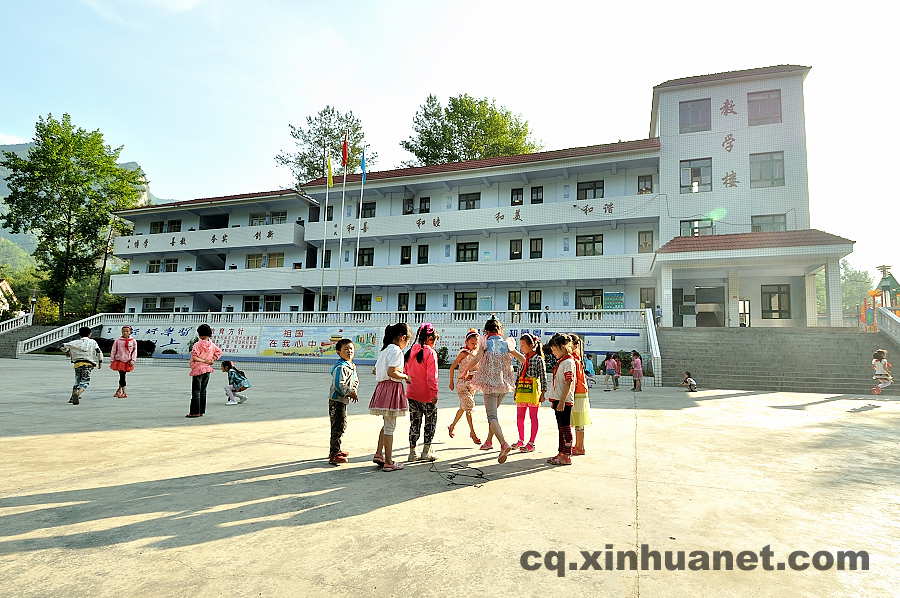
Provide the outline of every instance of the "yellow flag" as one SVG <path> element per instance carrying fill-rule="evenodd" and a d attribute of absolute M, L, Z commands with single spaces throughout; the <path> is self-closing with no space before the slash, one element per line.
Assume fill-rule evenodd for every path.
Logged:
<path fill-rule="evenodd" d="M 327 185 L 329 188 L 333 187 L 333 177 L 331 161 L 330 156 L 327 159 Z"/>

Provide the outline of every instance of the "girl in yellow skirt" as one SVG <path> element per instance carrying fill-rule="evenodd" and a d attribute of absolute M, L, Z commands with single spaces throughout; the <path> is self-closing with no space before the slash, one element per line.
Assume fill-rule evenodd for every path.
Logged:
<path fill-rule="evenodd" d="M 575 443 L 572 449 L 572 456 L 585 455 L 584 441 L 585 437 L 585 427 L 591 423 L 589 398 L 584 365 L 584 341 L 576 334 L 571 332 L 570 336 L 574 342 L 574 350 L 573 354 L 576 366 L 574 406 L 572 410 L 571 423 L 575 430 Z"/>

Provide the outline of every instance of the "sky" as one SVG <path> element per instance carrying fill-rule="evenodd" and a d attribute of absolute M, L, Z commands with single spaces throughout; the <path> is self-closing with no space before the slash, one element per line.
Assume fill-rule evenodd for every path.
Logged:
<path fill-rule="evenodd" d="M 900 204 L 895 190 L 878 185 L 893 179 L 898 139 L 896 108 L 896 9 L 887 3 L 860 2 L 837 11 L 798 2 L 682 2 L 636 3 L 495 1 L 358 1 L 328 2 L 256 0 L 34 0 L 0 7 L 0 39 L 8 50 L 0 82 L 0 144 L 30 140 L 38 115 L 70 113 L 78 126 L 102 130 L 109 145 L 124 146 L 121 160 L 141 163 L 156 197 L 178 200 L 281 188 L 292 184 L 289 172 L 275 165 L 273 155 L 290 146 L 288 123 L 301 123 L 328 103 L 357 114 L 379 159 L 369 170 L 393 168 L 411 157 L 398 144 L 410 134 L 413 114 L 430 92 L 444 99 L 459 93 L 490 97 L 526 118 L 544 150 L 644 138 L 648 135 L 652 85 L 677 77 L 778 64 L 812 65 L 805 86 L 811 226 L 858 241 L 850 262 L 875 274 L 874 266 L 887 263 L 900 273 Z"/>

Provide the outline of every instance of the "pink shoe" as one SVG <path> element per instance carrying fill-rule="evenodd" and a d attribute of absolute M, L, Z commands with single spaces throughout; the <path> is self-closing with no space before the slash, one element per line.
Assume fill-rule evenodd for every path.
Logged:
<path fill-rule="evenodd" d="M 535 451 L 535 446 L 533 443 L 529 442 L 529 443 L 520 448 L 520 452 L 526 453 Z"/>
<path fill-rule="evenodd" d="M 486 442 L 480 446 L 480 450 L 492 450 L 493 448 L 491 443 Z"/>
<path fill-rule="evenodd" d="M 525 445 L 525 443 L 521 440 L 519 440 L 511 446 L 511 448 L 516 449 L 522 449 Z"/>

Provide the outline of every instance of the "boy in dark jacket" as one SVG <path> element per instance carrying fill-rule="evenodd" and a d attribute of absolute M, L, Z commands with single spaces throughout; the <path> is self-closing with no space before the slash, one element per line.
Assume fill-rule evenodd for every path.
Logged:
<path fill-rule="evenodd" d="M 341 450 L 341 438 L 346 429 L 346 410 L 350 401 L 357 402 L 358 398 L 357 394 L 359 381 L 353 358 L 355 351 L 355 347 L 351 340 L 344 338 L 335 345 L 339 358 L 331 370 L 331 385 L 329 397 L 329 412 L 331 428 L 329 463 L 333 465 L 339 465 L 348 461 L 349 453 Z"/>

